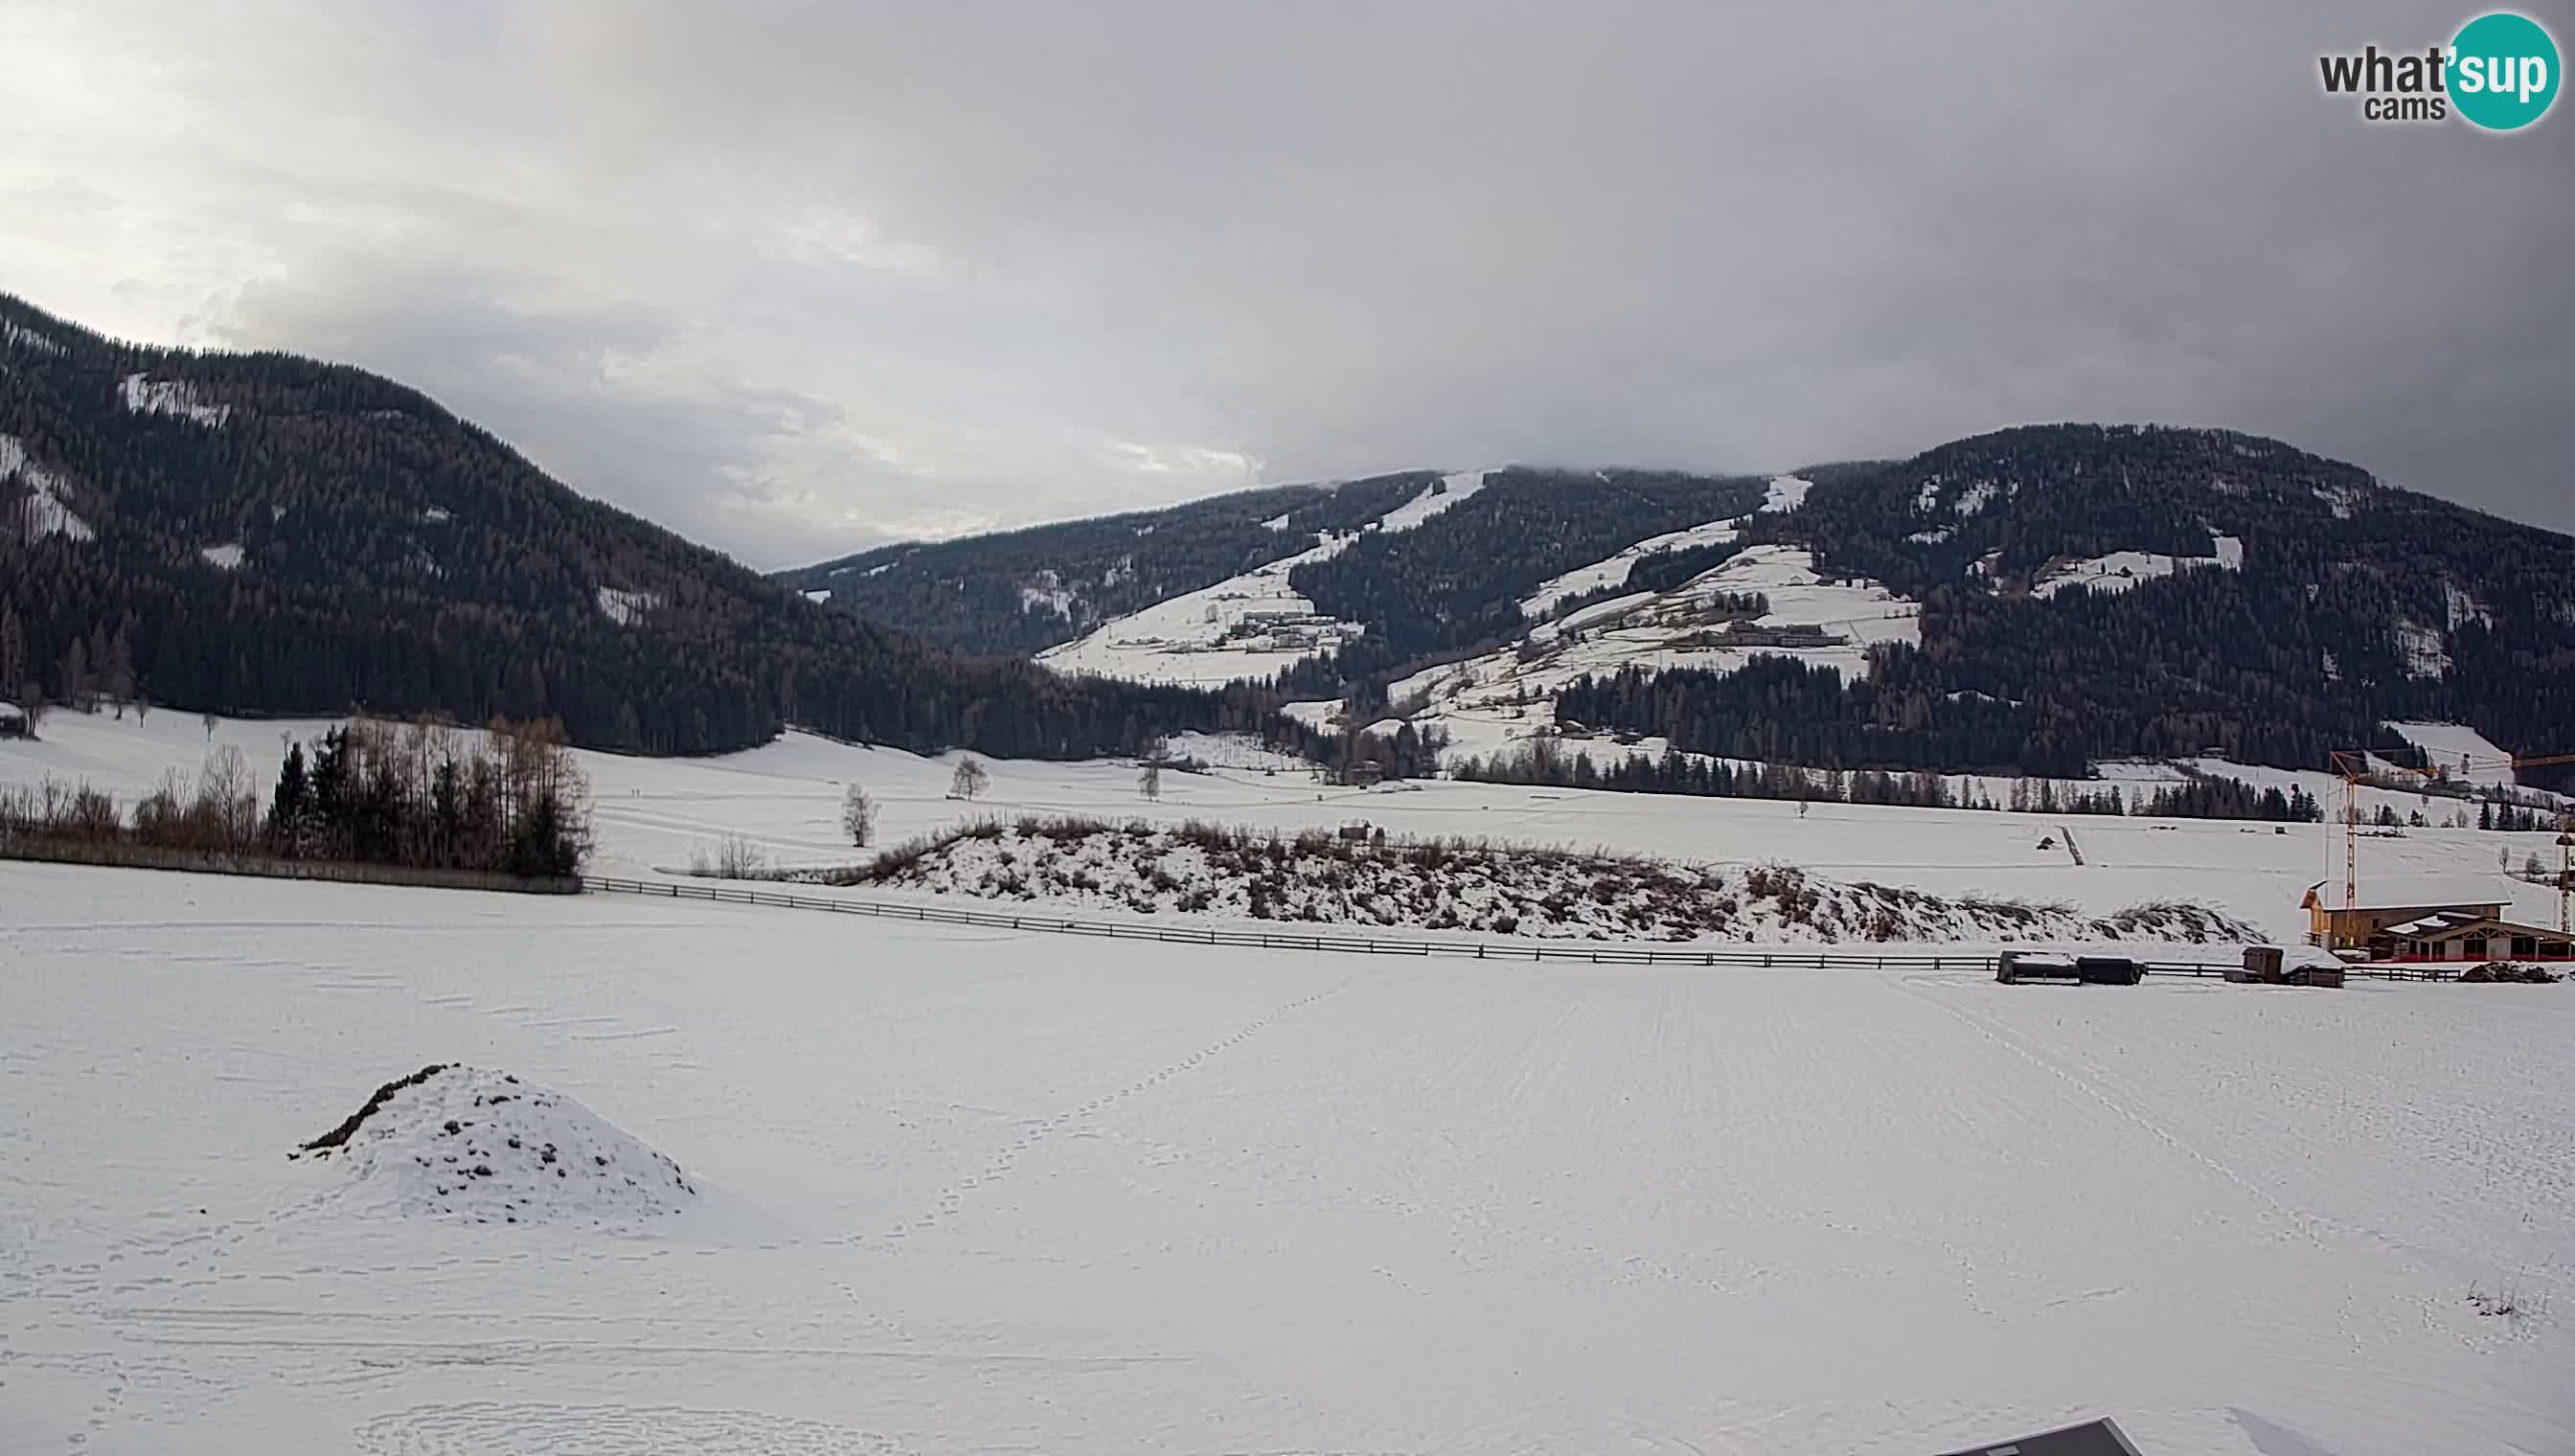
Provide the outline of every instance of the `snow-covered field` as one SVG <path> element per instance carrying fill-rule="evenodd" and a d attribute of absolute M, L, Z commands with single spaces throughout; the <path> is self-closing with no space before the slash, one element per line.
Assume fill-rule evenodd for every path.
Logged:
<path fill-rule="evenodd" d="M 889 843 L 982 816 L 1061 811 L 1174 823 L 1193 818 L 1291 831 L 1366 821 L 1397 837 L 1469 837 L 1530 846 L 1597 848 L 1696 862 L 1786 862 L 1837 880 L 1872 880 L 1950 897 L 1974 893 L 2069 903 L 2095 917 L 2147 900 L 2186 899 L 2219 905 L 2285 943 L 2305 933 L 2300 891 L 2328 877 L 2340 888 L 2341 839 L 2321 826 L 2101 817 L 1826 804 L 1679 797 L 1438 781 L 1374 790 L 1332 787 L 1242 740 L 1179 740 L 1181 750 L 1239 765 L 1204 774 L 1166 772 L 1158 802 L 1140 799 L 1134 763 L 991 760 L 992 788 L 972 804 L 946 798 L 955 761 L 792 733 L 759 749 L 717 757 L 672 760 L 578 753 L 593 782 L 601 873 L 651 876 L 732 835 L 748 839 L 779 866 L 848 864 L 856 853 L 837 828 L 845 783 L 859 781 L 882 803 L 880 841 Z M 193 769 L 208 746 L 238 745 L 267 779 L 279 757 L 281 735 L 310 736 L 325 724 L 219 721 L 210 740 L 196 716 L 157 711 L 145 722 L 54 712 L 37 742 L 0 740 L 0 785 L 57 777 L 90 782 L 130 803 L 172 767 Z M 2498 857 L 2555 859 L 2554 834 L 2411 828 L 2361 841 L 2363 891 L 2375 877 L 2481 875 L 2519 920 L 2554 924 L 2555 892 L 2497 873 Z M 2447 814 L 2453 801 L 2367 789 L 2363 807 Z M 2263 785 L 2296 783 L 2321 797 L 2326 776 L 2209 763 Z M 2129 787 L 2179 776 L 2169 768 L 2128 765 L 2118 771 Z M 1982 787 L 2001 802 L 2008 783 L 1996 779 Z"/>
<path fill-rule="evenodd" d="M 755 1453 L 1937 1452 L 2108 1413 L 2152 1456 L 2403 1456 L 2575 1446 L 2575 988 L 2508 986 L 2009 988 L 1967 976 L 1513 966 L 1074 941 L 691 903 L 509 896 L 3 864 L 0 899 L 0 1450 L 105 1456 L 298 1452 L 751 1456 Z M 397 1075 L 449 1059 L 555 1090 L 688 1171 L 688 1205 L 626 1224 L 469 1222 L 351 1197 L 348 1165 L 285 1156 Z"/>

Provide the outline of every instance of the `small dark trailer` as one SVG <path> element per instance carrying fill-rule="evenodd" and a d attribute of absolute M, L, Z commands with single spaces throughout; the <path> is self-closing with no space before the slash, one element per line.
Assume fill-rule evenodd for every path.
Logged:
<path fill-rule="evenodd" d="M 2065 957 L 2005 951 L 1998 958 L 1997 981 L 2004 984 L 2015 984 L 2048 981 L 2080 983 L 2083 978 L 2078 963 Z"/>

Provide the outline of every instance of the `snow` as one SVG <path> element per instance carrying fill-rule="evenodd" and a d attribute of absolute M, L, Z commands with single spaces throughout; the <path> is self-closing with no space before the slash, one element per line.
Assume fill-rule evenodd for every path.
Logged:
<path fill-rule="evenodd" d="M 1491 471 L 1473 471 L 1446 475 L 1437 487 L 1426 487 L 1419 496 L 1385 514 L 1377 524 L 1377 529 L 1387 533 L 1407 531 L 1469 499 L 1480 491 Z"/>
<path fill-rule="evenodd" d="M 1923 545 L 1938 545 L 1954 537 L 1955 527 L 1945 527 L 1913 533 L 1906 537 L 1907 542 Z"/>
<path fill-rule="evenodd" d="M 199 555 L 206 563 L 224 571 L 238 571 L 243 564 L 245 555 L 243 546 L 237 543 L 201 547 Z"/>
<path fill-rule="evenodd" d="M 1 1199 L 10 1258 L 0 1266 L 0 1446 L 93 1453 L 611 1453 L 1767 1451 L 1923 1456 L 2111 1413 L 2143 1451 L 2228 1456 L 2570 1449 L 2575 1281 L 2575 989 L 2359 983 L 2337 992 L 2166 982 L 2131 988 L 1999 987 L 1980 974 L 1500 964 L 1099 941 L 630 897 L 509 896 L 19 865 L 0 873 L 10 1013 L 0 1019 Z M 346 1169 L 281 1157 L 391 1074 L 450 1057 L 564 1091 L 673 1155 L 703 1197 L 619 1228 L 382 1216 L 331 1194 Z M 2469 1297 L 2511 1291 L 2524 1315 L 2482 1317 Z"/>
<path fill-rule="evenodd" d="M 1989 481 L 1981 481 L 1972 485 L 1958 496 L 1953 508 L 1956 515 L 1962 518 L 1977 514 L 2003 493 L 1996 483 Z"/>
<path fill-rule="evenodd" d="M 1007 902 L 1230 918 L 1248 924 L 1402 926 L 1530 937 L 1720 943 L 2063 942 L 2117 938 L 2128 920 L 2087 922 L 2068 907 L 2033 908 L 1935 896 L 1764 868 L 1742 870 L 1471 843 L 1348 842 L 1334 835 L 1268 838 L 1148 825 L 1057 821 L 956 836 L 860 887 L 874 892 L 894 887 Z M 2169 915 L 2154 911 L 2171 941 L 2242 941 L 2245 929 L 2209 912 Z"/>
<path fill-rule="evenodd" d="M 1283 532 L 1289 529 L 1289 513 L 1284 513 L 1279 516 L 1260 523 L 1264 528 L 1276 532 Z"/>
<path fill-rule="evenodd" d="M 1624 584 L 1636 562 L 1660 553 L 1733 542 L 1740 534 L 1740 518 L 1729 518 L 1645 539 L 1600 562 L 1559 575 L 1542 584 L 1534 594 L 1517 604 L 1523 617 L 1540 618 L 1565 599 Z"/>
<path fill-rule="evenodd" d="M 1076 600 L 1073 592 L 1060 588 L 1045 589 L 1021 587 L 1019 593 L 1024 613 L 1033 610 L 1045 610 L 1069 621 L 1073 616 Z"/>
<path fill-rule="evenodd" d="M 65 488 L 61 478 L 30 461 L 22 443 L 12 435 L 0 434 L 0 486 L 15 479 L 25 487 L 29 495 L 18 506 L 20 530 L 26 539 L 33 540 L 58 535 L 73 541 L 95 540 L 95 530 L 67 506 L 59 493 Z"/>
<path fill-rule="evenodd" d="M 2342 486 L 2319 486 L 2313 488 L 2313 494 L 2326 504 L 2334 519 L 2350 520 L 2354 514 L 2354 506 L 2364 497 L 2364 492 L 2357 488 Z"/>
<path fill-rule="evenodd" d="M 452 513 L 443 508 L 433 507 L 422 511 L 421 520 L 427 524 L 444 524 L 452 520 Z"/>
<path fill-rule="evenodd" d="M 2495 625 L 2491 612 L 2472 595 L 2455 584 L 2445 580 L 2444 585 L 2447 628 L 2453 632 L 2472 622 L 2490 629 Z"/>
<path fill-rule="evenodd" d="M 23 723 L 25 716 L 24 712 L 14 704 L 0 700 L 0 723 Z"/>
<path fill-rule="evenodd" d="M 1297 829 L 1334 828 L 1359 814 L 1399 837 L 1478 836 L 1527 846 L 1597 847 L 1707 864 L 1784 860 L 1824 877 L 1881 882 L 1951 897 L 1978 894 L 2067 902 L 2096 917 L 2147 899 L 2191 900 L 2220 906 L 2286 944 L 2307 930 L 2299 895 L 2328 873 L 2340 888 L 2342 837 L 2331 825 L 2257 825 L 2208 820 L 2042 816 L 2038 814 L 1817 803 L 1802 817 L 1789 802 L 1620 793 L 1429 780 L 1402 794 L 1319 785 L 1282 759 L 1245 756 L 1245 768 L 1165 775 L 1161 801 L 1140 800 L 1132 758 L 1063 763 L 986 758 L 993 786 L 971 805 L 946 798 L 956 757 L 856 746 L 793 731 L 764 747 L 719 756 L 661 759 L 582 751 L 575 754 L 593 781 L 600 873 L 649 877 L 732 834 L 752 840 L 779 866 L 848 864 L 853 854 L 837 823 L 844 785 L 860 781 L 882 802 L 881 837 L 888 844 L 992 814 L 1068 813 Z M 194 712 L 158 711 L 143 722 L 54 710 L 39 740 L 0 740 L 0 785 L 88 781 L 130 803 L 174 766 L 194 773 L 204 752 L 232 744 L 272 775 L 282 732 L 309 739 L 328 721 L 219 721 L 210 742 Z M 2490 872 L 2499 849 L 2554 859 L 2553 832 L 2503 832 L 2422 827 L 2361 841 L 2363 884 L 2388 876 Z M 2184 767 L 2327 799 L 2332 775 L 2199 759 L 2175 764 L 2104 764 L 2091 787 L 2180 780 Z M 1545 718 L 1511 719 L 1507 707 L 1452 709 L 1444 722 L 1479 755 L 1520 743 Z M 2362 788 L 2362 813 L 2422 811 L 2436 819 L 2476 806 L 2418 792 Z M 2512 881 L 2514 917 L 2554 924 L 2555 890 Z M 2007 803 L 2010 779 L 1950 775 L 1951 787 Z M 2037 840 L 2069 824 L 2083 846 L 2085 868 Z M 1600 738 L 1561 745 L 1612 762 L 1631 750 Z M 1174 751 L 1217 760 L 1186 733 L 1171 740 Z M 1318 726 L 1338 704 L 1314 703 L 1299 714 Z M 417 1062 L 462 1053 L 430 1045 Z M 1633 749 L 1657 755 L 1665 745 L 1648 737 Z"/>
<path fill-rule="evenodd" d="M 1286 716 L 1318 730 L 1327 728 L 1331 720 L 1339 711 L 1341 706 L 1338 700 L 1315 701 L 1290 703 L 1282 707 L 1281 712 Z"/>
<path fill-rule="evenodd" d="M 1063 673 L 1148 683 L 1214 687 L 1245 678 L 1267 677 L 1364 633 L 1362 625 L 1327 619 L 1289 585 L 1288 576 L 1297 566 L 1334 557 L 1358 538 L 1355 533 L 1323 537 L 1314 547 L 1210 586 L 1106 622 L 1079 639 L 1038 653 L 1037 661 Z M 1449 491 L 1441 496 L 1424 495 L 1386 514 L 1372 529 L 1398 531 L 1438 513 L 1480 488 L 1484 473 L 1447 477 Z"/>
<path fill-rule="evenodd" d="M 1672 590 L 1615 597 L 1530 629 L 1526 642 L 1538 651 L 1525 663 L 1517 646 L 1416 675 L 1390 688 L 1389 697 L 1398 700 L 1427 691 L 1431 704 L 1415 722 L 1443 726 L 1452 733 L 1450 752 L 1489 756 L 1553 723 L 1552 694 L 1581 677 L 1609 675 L 1628 667 L 1657 671 L 1685 667 L 1728 672 L 1762 656 L 1790 657 L 1839 670 L 1847 680 L 1866 676 L 1868 648 L 1879 643 L 1920 643 L 1919 605 L 1867 580 L 1825 581 L 1805 548 L 1767 544 L 1748 549 Z M 1769 613 L 1738 625 L 1725 621 L 1720 599 L 1754 593 L 1767 597 Z M 1745 639 L 1744 632 L 1790 628 L 1816 628 L 1812 642 Z"/>
<path fill-rule="evenodd" d="M 2489 786 L 2514 786 L 2518 777 L 2508 763 L 2514 755 L 2472 728 L 2462 725 L 2426 723 L 2390 723 L 2385 726 L 2421 749 L 2453 779 Z M 2476 759 L 2475 766 L 2463 770 L 2462 764 L 2465 759 Z"/>
<path fill-rule="evenodd" d="M 833 591 L 829 589 L 811 589 L 802 593 L 805 599 L 818 605 L 826 604 L 833 598 Z"/>
<path fill-rule="evenodd" d="M 2081 588 L 2102 593 L 2124 593 L 2142 582 L 2172 576 L 2183 570 L 2205 569 L 2242 570 L 2243 551 L 2239 540 L 2231 537 L 2215 537 L 2214 556 L 2203 558 L 2125 551 L 2111 553 L 2104 556 L 2052 564 L 2033 585 L 2032 595 L 2049 599 L 2066 590 Z"/>
<path fill-rule="evenodd" d="M 199 403 L 191 385 L 177 381 L 153 383 L 142 372 L 125 376 L 120 387 L 120 397 L 125 409 L 136 414 L 173 416 L 207 428 L 222 427 L 229 416 L 231 406 L 207 406 Z"/>
<path fill-rule="evenodd" d="M 41 354 L 60 355 L 66 351 L 63 345 L 38 331 L 10 320 L 0 319 L 0 348 L 22 349 Z"/>
<path fill-rule="evenodd" d="M 661 605 L 657 595 L 602 586 L 597 589 L 597 602 L 601 612 L 618 626 L 634 626 L 640 624 L 648 613 Z"/>
<path fill-rule="evenodd" d="M 573 1100 L 504 1072 L 434 1063 L 435 1069 L 399 1079 L 380 1103 L 370 1099 L 343 1142 L 299 1152 L 298 1159 L 330 1165 L 324 1198 L 339 1208 L 362 1216 L 431 1217 L 475 1223 L 571 1223 L 596 1228 L 618 1227 L 687 1208 L 698 1196 L 678 1166 Z"/>
<path fill-rule="evenodd" d="M 1812 487 L 1812 482 L 1793 476 L 1781 476 L 1768 481 L 1763 504 L 1758 509 L 1760 513 L 1771 514 L 1792 512 L 1801 507 Z"/>
<path fill-rule="evenodd" d="M 1198 762 L 1212 767 L 1263 772 L 1285 772 L 1307 773 L 1314 765 L 1294 755 L 1268 746 L 1257 735 L 1239 732 L 1191 732 L 1172 734 L 1164 742 L 1171 758 Z M 1166 776 L 1167 791 L 1181 780 Z"/>
<path fill-rule="evenodd" d="M 2395 626 L 2395 645 L 2406 666 L 2407 675 L 2416 678 L 2436 678 L 2446 675 L 2452 665 L 2443 633 L 2401 618 Z"/>

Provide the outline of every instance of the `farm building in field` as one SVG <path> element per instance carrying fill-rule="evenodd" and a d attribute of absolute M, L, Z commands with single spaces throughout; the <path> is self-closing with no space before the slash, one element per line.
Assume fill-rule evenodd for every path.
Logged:
<path fill-rule="evenodd" d="M 0 702 L 0 738 L 21 738 L 33 736 L 26 714 L 14 705 L 6 702 Z"/>
<path fill-rule="evenodd" d="M 2570 953 L 2569 935 L 2558 929 L 2518 924 L 2502 918 L 2507 899 L 2480 877 L 2373 882 L 2362 901 L 2349 906 L 2326 905 L 2322 881 L 2308 889 L 2300 904 L 2310 912 L 2310 943 L 2340 953 L 2378 959 L 2402 958 L 2478 960 L 2508 958 L 2564 958 Z"/>
<path fill-rule="evenodd" d="M 2517 924 L 2490 916 L 2444 912 L 2388 926 L 2371 937 L 2368 947 L 2371 959 L 2413 959 L 2479 961 L 2506 959 L 2518 960 L 2570 958 L 2570 937 L 2564 930 Z"/>
<path fill-rule="evenodd" d="M 2446 878 L 2374 879 L 2352 906 L 2327 905 L 2325 881 L 2309 886 L 2300 903 L 2310 914 L 2309 943 L 2334 951 L 2366 950 L 2372 938 L 2392 925 L 2443 913 L 2499 918 L 2509 897 L 2483 876 L 2463 876 Z"/>

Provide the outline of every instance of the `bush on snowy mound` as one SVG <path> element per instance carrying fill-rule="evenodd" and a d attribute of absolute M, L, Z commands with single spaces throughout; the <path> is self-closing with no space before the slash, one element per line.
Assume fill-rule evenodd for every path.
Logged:
<path fill-rule="evenodd" d="M 1045 899 L 1146 913 L 1211 913 L 1274 920 L 1461 930 L 1560 938 L 1770 941 L 2034 941 L 2155 939 L 2196 942 L 2257 940 L 2257 931 L 2216 909 L 2179 901 L 2141 905 L 2096 919 L 2067 906 L 1972 896 L 1945 898 L 1906 888 L 1823 879 L 1790 865 L 1722 867 L 1452 839 L 1404 841 L 1310 829 L 1289 837 L 1269 829 L 1230 829 L 1194 821 L 1174 827 L 1079 818 L 1025 818 L 1011 823 L 989 820 L 898 846 L 863 867 L 785 875 L 813 882 L 915 889 L 1011 900 Z"/>
<path fill-rule="evenodd" d="M 339 1198 L 363 1210 L 487 1223 L 566 1223 L 605 1227 L 680 1210 L 698 1195 L 676 1163 L 609 1123 L 575 1100 L 522 1082 L 515 1075 L 449 1064 L 435 1064 L 379 1088 L 358 1111 L 290 1156 L 340 1162 L 348 1174 Z"/>
<path fill-rule="evenodd" d="M 2483 963 L 2466 969 L 2459 977 L 2460 981 L 2474 983 L 2515 983 L 2548 984 L 2556 983 L 2562 978 L 2560 974 L 2538 964 L 2498 961 Z"/>

